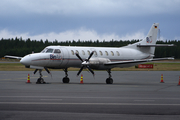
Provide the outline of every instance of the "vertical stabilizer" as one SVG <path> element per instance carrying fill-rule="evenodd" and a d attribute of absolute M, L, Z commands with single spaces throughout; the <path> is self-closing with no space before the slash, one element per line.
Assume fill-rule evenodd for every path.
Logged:
<path fill-rule="evenodd" d="M 146 45 L 156 44 L 157 36 L 159 27 L 159 23 L 154 23 L 151 28 L 148 34 L 144 40 L 143 40 L 141 44 Z"/>
<path fill-rule="evenodd" d="M 136 49 L 148 54 L 154 55 L 155 47 L 156 46 L 152 46 L 156 44 L 157 36 L 158 35 L 159 23 L 154 23 L 150 29 L 147 35 L 142 41 L 135 43 L 131 45 L 126 46 L 125 48 L 129 48 Z"/>
<path fill-rule="evenodd" d="M 143 39 L 144 40 L 139 43 L 142 45 L 155 45 L 157 40 L 158 31 L 159 27 L 159 23 L 154 23 L 149 31 L 149 32 L 146 37 L 147 38 Z M 146 49 L 146 53 L 147 52 L 150 54 L 154 55 L 155 49 L 155 47 L 148 47 L 143 49 Z"/>

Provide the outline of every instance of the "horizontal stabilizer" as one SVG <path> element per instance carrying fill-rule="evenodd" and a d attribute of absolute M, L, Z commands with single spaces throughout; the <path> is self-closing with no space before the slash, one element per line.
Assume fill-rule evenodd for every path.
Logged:
<path fill-rule="evenodd" d="M 103 64 L 106 66 L 114 65 L 123 64 L 128 64 L 137 63 L 148 62 L 155 61 L 168 60 L 174 60 L 174 58 L 172 57 L 168 57 L 166 58 L 162 58 L 148 59 L 138 60 L 124 61 L 110 62 Z"/>
<path fill-rule="evenodd" d="M 164 58 L 156 58 L 152 59 L 152 61 L 156 61 L 167 60 L 174 60 L 174 57 L 168 57 Z"/>
<path fill-rule="evenodd" d="M 8 58 L 18 59 L 21 60 L 23 58 L 21 57 L 15 56 L 11 56 L 7 55 L 3 57 Z"/>
<path fill-rule="evenodd" d="M 171 47 L 176 45 L 173 44 L 153 44 L 143 45 L 140 44 L 136 46 L 139 47 Z"/>

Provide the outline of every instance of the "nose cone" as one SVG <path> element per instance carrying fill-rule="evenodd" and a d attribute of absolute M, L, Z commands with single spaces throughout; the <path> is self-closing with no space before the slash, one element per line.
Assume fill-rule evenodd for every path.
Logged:
<path fill-rule="evenodd" d="M 29 66 L 31 63 L 30 55 L 28 55 L 24 57 L 20 60 L 20 63 L 26 66 Z"/>

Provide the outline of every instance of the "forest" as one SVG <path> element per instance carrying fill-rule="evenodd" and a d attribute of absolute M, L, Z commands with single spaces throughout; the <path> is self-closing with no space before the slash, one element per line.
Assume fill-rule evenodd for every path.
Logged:
<path fill-rule="evenodd" d="M 82 46 L 101 47 L 120 47 L 128 45 L 128 44 L 132 44 L 139 41 L 140 40 L 117 40 L 103 41 L 95 40 L 97 41 L 87 40 L 80 40 L 76 41 L 74 40 L 70 41 L 68 40 L 64 41 L 60 41 L 56 40 L 52 41 L 44 40 L 46 41 L 40 40 L 31 40 L 30 38 L 26 39 L 19 38 L 15 37 L 17 38 L 5 39 L 2 38 L 0 41 L 0 58 L 4 57 L 5 55 L 9 55 L 18 56 L 22 57 L 33 52 L 35 52 L 33 53 L 39 52 L 42 50 L 47 46 L 51 45 L 70 46 Z M 175 59 L 180 59 L 180 41 L 178 40 L 168 40 L 164 41 L 157 41 L 157 44 L 173 44 L 177 46 L 173 47 L 156 47 L 155 52 L 155 56 L 156 58 L 161 57 L 175 57 Z"/>

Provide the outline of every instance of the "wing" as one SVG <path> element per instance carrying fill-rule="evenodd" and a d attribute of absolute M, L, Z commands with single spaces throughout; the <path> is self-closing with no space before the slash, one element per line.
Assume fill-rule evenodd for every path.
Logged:
<path fill-rule="evenodd" d="M 124 61 L 110 62 L 105 63 L 104 65 L 107 66 L 115 65 L 126 64 L 138 63 L 147 62 L 155 61 L 168 60 L 174 60 L 174 58 L 172 57 L 168 57 L 166 58 L 162 58 L 148 59 L 136 60 Z"/>
<path fill-rule="evenodd" d="M 7 55 L 3 57 L 8 58 L 18 59 L 21 60 L 23 58 L 21 57 L 15 56 L 11 56 Z"/>

